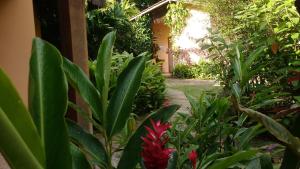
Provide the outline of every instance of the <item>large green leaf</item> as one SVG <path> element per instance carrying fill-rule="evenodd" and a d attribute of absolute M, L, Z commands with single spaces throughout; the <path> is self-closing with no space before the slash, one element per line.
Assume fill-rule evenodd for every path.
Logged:
<path fill-rule="evenodd" d="M 72 158 L 73 168 L 71 169 L 92 169 L 92 168 L 85 156 L 83 152 L 81 152 L 80 148 L 73 144 L 71 144 L 70 147 Z"/>
<path fill-rule="evenodd" d="M 111 63 L 111 59 L 113 47 L 116 37 L 116 32 L 110 32 L 104 37 L 99 49 L 97 59 L 97 63 L 95 72 L 95 76 L 98 90 L 100 91 L 101 95 L 102 110 L 103 114 L 104 126 L 106 123 L 106 111 L 108 103 L 109 81 L 110 82 Z"/>
<path fill-rule="evenodd" d="M 247 166 L 246 169 L 273 169 L 273 165 L 272 162 L 271 157 L 270 157 L 267 155 L 261 155 L 261 156 L 252 160 L 251 161 Z"/>
<path fill-rule="evenodd" d="M 143 55 L 132 60 L 121 74 L 118 79 L 117 86 L 115 91 L 109 103 L 107 111 L 107 118 L 106 122 L 107 122 L 106 126 L 105 126 L 108 137 L 111 138 L 115 134 L 120 131 L 121 131 L 130 115 L 134 98 L 139 88 L 142 76 L 145 66 L 145 58 Z"/>
<path fill-rule="evenodd" d="M 43 165 L 35 155 L 33 151 L 30 149 L 33 145 L 34 144 L 27 145 L 26 140 L 23 139 L 21 133 L 17 130 L 16 126 L 12 122 L 6 115 L 0 107 L 0 148 L 1 152 L 7 160 L 10 166 L 15 169 L 20 169 L 18 168 L 27 169 L 44 169 Z M 31 130 L 33 129 L 31 128 L 27 128 L 27 126 L 25 126 L 26 131 L 27 130 Z M 36 131 L 33 130 L 35 133 Z M 33 141 L 36 142 L 36 140 Z"/>
<path fill-rule="evenodd" d="M 92 163 L 96 164 L 105 168 L 107 165 L 107 155 L 105 150 L 102 144 L 97 138 L 83 130 L 80 126 L 79 126 L 74 122 L 69 120 L 67 122 L 68 124 L 68 128 L 69 134 L 73 141 L 81 147 L 83 151 L 87 153 L 91 158 L 92 159 Z"/>
<path fill-rule="evenodd" d="M 68 80 L 75 89 L 76 89 L 83 99 L 90 107 L 93 113 L 94 117 L 95 117 L 99 120 L 102 121 L 102 113 L 101 102 L 100 95 L 96 88 L 89 79 L 80 67 L 74 64 L 65 58 L 63 62 L 63 67 L 64 71 L 67 76 Z"/>
<path fill-rule="evenodd" d="M 39 163 L 40 168 L 41 167 L 45 166 L 45 158 L 43 149 L 41 141 L 36 128 L 30 114 L 26 109 L 20 97 L 9 79 L 0 68 L 0 107 L 3 111 L 1 113 L 1 121 L 2 119 L 0 130 L 1 139 L 0 140 L 0 149 L 12 166 L 21 165 L 22 167 L 23 158 L 29 160 L 28 158 L 32 156 L 33 160 L 35 158 L 35 163 Z M 27 151 L 29 157 L 22 157 L 22 151 Z M 32 163 L 32 161 L 28 161 L 28 163 Z M 25 169 L 26 165 L 24 163 L 24 169 Z"/>
<path fill-rule="evenodd" d="M 156 112 L 151 114 L 140 126 L 133 135 L 130 139 L 123 152 L 122 156 L 118 165 L 117 169 L 134 169 L 137 164 L 141 161 L 141 157 L 140 154 L 142 150 L 142 146 L 143 140 L 142 142 L 141 136 L 145 135 L 147 131 L 144 126 L 151 126 L 150 119 L 152 119 L 155 121 L 167 122 L 170 117 L 179 109 L 179 105 L 171 105 L 173 106 L 166 107 L 161 109 Z"/>
<path fill-rule="evenodd" d="M 292 135 L 289 130 L 288 130 L 283 126 L 279 123 L 273 119 L 257 111 L 251 109 L 245 108 L 239 105 L 238 104 L 238 109 L 251 117 L 255 119 L 262 124 L 263 124 L 266 129 L 279 140 L 286 144 L 286 145 L 294 151 L 294 153 L 298 155 L 299 158 L 300 156 L 300 142 L 299 138 Z"/>
<path fill-rule="evenodd" d="M 193 112 L 198 112 L 199 108 L 199 102 L 195 97 L 188 93 L 185 93 L 186 98 L 188 99 L 189 103 L 191 106 L 193 111 L 191 112 L 195 113 Z"/>
<path fill-rule="evenodd" d="M 62 69 L 62 56 L 56 48 L 50 44 L 38 38 L 33 40 L 32 53 L 30 64 L 29 87 L 29 108 L 34 118 L 34 120 L 41 138 L 43 146 L 45 150 L 46 158 L 46 168 L 51 169 L 72 169 L 72 161 L 70 153 L 68 136 L 64 116 L 66 112 L 67 108 L 68 95 L 67 82 L 65 75 Z"/>
<path fill-rule="evenodd" d="M 246 151 L 241 151 L 236 153 L 231 156 L 219 159 L 215 161 L 211 167 L 208 168 L 210 169 L 226 169 L 232 165 L 233 165 L 241 161 L 250 159 L 254 157 L 256 155 L 257 151 L 255 150 L 250 150 Z"/>
<path fill-rule="evenodd" d="M 250 53 L 244 64 L 244 69 L 243 67 L 244 71 L 245 71 L 249 70 L 252 65 L 254 62 L 255 61 L 260 57 L 262 53 L 266 48 L 267 47 L 264 46 L 260 47 L 252 52 L 253 53 Z"/>
<path fill-rule="evenodd" d="M 238 80 L 242 82 L 243 80 L 243 74 L 244 72 L 242 70 L 242 61 L 241 54 L 239 50 L 238 46 L 236 46 L 236 56 L 233 61 L 233 68 L 236 80 Z"/>

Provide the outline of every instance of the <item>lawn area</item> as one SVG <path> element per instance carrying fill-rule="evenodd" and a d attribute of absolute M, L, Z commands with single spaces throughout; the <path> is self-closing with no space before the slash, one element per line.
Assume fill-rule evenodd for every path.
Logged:
<path fill-rule="evenodd" d="M 197 98 L 198 97 L 200 96 L 202 92 L 210 93 L 212 94 L 216 94 L 221 92 L 222 88 L 216 81 L 212 80 L 204 80 L 186 79 L 168 79 L 166 83 L 167 83 L 167 87 L 184 92 L 184 93 L 188 93 Z"/>

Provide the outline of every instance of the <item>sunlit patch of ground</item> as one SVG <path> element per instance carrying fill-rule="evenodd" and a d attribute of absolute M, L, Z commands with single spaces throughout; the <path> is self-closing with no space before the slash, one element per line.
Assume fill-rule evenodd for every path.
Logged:
<path fill-rule="evenodd" d="M 166 83 L 168 88 L 180 91 L 184 93 L 186 93 L 190 94 L 195 97 L 199 97 L 203 92 L 208 93 L 216 94 L 221 92 L 222 88 L 219 84 L 219 83 L 214 80 L 205 80 L 187 79 L 167 79 Z"/>

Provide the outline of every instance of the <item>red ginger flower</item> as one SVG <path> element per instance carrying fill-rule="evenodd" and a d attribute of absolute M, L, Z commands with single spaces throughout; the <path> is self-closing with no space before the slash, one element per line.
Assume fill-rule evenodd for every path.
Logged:
<path fill-rule="evenodd" d="M 147 137 L 142 137 L 143 142 L 144 140 L 142 155 L 143 161 L 146 168 L 147 169 L 166 169 L 170 155 L 174 150 L 175 149 L 165 148 L 165 144 L 169 141 L 169 137 L 165 135 L 167 131 L 170 127 L 171 127 L 169 123 L 163 124 L 159 121 L 156 122 L 156 123 L 152 120 L 150 120 L 152 125 L 153 129 L 150 128 L 146 126 L 145 127 L 148 132 L 149 133 L 145 136 Z"/>
<path fill-rule="evenodd" d="M 192 150 L 188 155 L 188 157 L 191 162 L 193 166 L 193 169 L 196 169 L 197 160 L 198 156 L 196 151 L 194 150 Z"/>

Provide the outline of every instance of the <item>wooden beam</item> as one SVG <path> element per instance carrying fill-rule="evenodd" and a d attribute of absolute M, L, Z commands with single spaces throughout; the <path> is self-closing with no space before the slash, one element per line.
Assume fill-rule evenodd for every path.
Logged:
<path fill-rule="evenodd" d="M 76 64 L 81 67 L 84 72 L 89 76 L 88 59 L 87 34 L 86 27 L 85 8 L 85 4 L 84 0 L 59 0 L 59 15 L 60 21 L 61 43 L 61 49 L 64 56 L 72 60 Z M 89 110 L 87 105 L 79 95 L 78 93 L 74 94 L 73 92 L 73 98 L 80 107 L 91 116 L 90 110 Z M 76 118 L 79 124 L 85 128 L 92 132 L 92 127 L 91 123 L 86 122 L 78 114 Z"/>
<path fill-rule="evenodd" d="M 158 8 L 168 3 L 173 2 L 177 2 L 177 0 L 163 0 L 161 1 L 160 1 L 156 3 L 148 8 L 142 11 L 137 15 L 131 18 L 130 21 L 136 20 L 138 18 Z"/>

